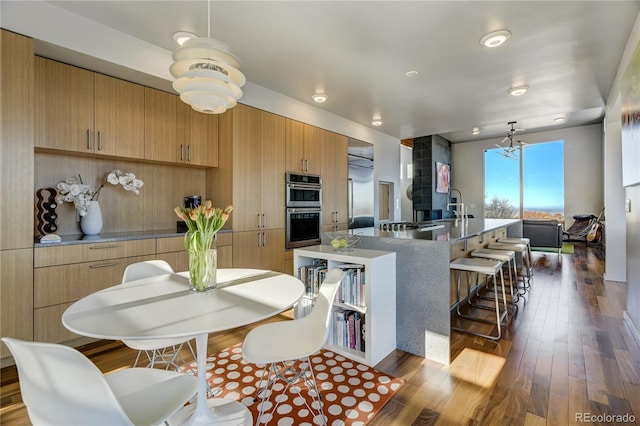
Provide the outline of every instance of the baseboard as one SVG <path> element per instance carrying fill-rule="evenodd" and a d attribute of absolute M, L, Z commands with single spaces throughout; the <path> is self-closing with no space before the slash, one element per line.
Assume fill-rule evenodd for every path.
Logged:
<path fill-rule="evenodd" d="M 623 313 L 623 319 L 625 324 L 626 324 L 634 338 L 639 347 L 640 345 L 640 333 L 632 319 L 628 314 L 626 310 Z"/>

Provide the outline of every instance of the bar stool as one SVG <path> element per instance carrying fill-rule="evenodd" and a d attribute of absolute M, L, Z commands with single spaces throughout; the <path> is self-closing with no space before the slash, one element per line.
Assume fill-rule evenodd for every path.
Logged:
<path fill-rule="evenodd" d="M 515 251 L 507 250 L 486 249 L 482 248 L 481 249 L 477 249 L 471 252 L 472 257 L 498 260 L 503 263 L 503 267 L 506 265 L 509 275 L 509 287 L 511 299 L 507 302 L 514 306 L 514 311 L 517 311 L 517 304 L 520 295 L 517 290 L 517 282 L 518 278 L 516 261 L 515 256 Z M 513 291 L 514 285 L 516 286 L 516 292 Z"/>
<path fill-rule="evenodd" d="M 502 262 L 497 260 L 465 257 L 456 259 L 450 262 L 450 269 L 456 276 L 456 287 L 457 291 L 456 296 L 457 313 L 460 317 L 476 321 L 492 324 L 497 326 L 497 335 L 485 334 L 453 326 L 452 329 L 492 340 L 500 340 L 502 333 L 501 328 L 503 321 L 507 320 L 508 313 L 506 302 L 506 295 L 504 289 L 504 280 L 502 270 Z M 493 281 L 494 298 L 496 317 L 496 322 L 467 315 L 462 314 L 460 310 L 460 298 L 461 272 L 466 272 L 468 276 L 472 273 L 481 274 L 487 277 L 492 277 Z M 498 295 L 498 289 L 497 276 L 500 273 L 502 293 L 502 304 L 504 308 L 501 312 L 501 304 Z M 469 289 L 470 278 L 467 277 L 467 284 Z M 471 298 L 471 291 L 468 291 L 468 297 Z"/>
<path fill-rule="evenodd" d="M 520 256 L 522 267 L 522 271 L 520 275 L 523 285 L 519 290 L 525 291 L 529 291 L 532 277 L 531 270 L 531 264 L 527 256 L 527 247 L 525 244 L 498 242 L 488 244 L 487 248 L 491 249 L 513 251 Z"/>
<path fill-rule="evenodd" d="M 532 259 L 530 239 L 525 237 L 508 237 L 506 238 L 501 238 L 496 242 L 511 244 L 525 244 L 527 247 L 527 251 L 528 261 L 529 265 L 532 265 Z M 533 269 L 532 267 L 531 272 L 533 276 Z"/>

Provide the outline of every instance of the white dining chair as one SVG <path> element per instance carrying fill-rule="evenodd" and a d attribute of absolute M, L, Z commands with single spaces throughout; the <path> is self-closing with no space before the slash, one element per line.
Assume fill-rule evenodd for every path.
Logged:
<path fill-rule="evenodd" d="M 2 338 L 13 356 L 17 367 L 21 395 L 32 425 L 79 425 L 83 426 L 98 425 L 156 425 L 167 421 L 195 395 L 199 382 L 194 376 L 171 371 L 143 368 L 128 368 L 105 375 L 87 358 L 77 350 L 60 344 L 29 342 L 11 338 Z"/>
<path fill-rule="evenodd" d="M 300 319 L 263 324 L 252 329 L 244 339 L 242 350 L 243 359 L 247 362 L 257 364 L 266 364 L 261 377 L 269 377 L 265 385 L 257 390 L 254 402 L 262 395 L 256 424 L 262 424 L 267 404 L 278 381 L 287 383 L 281 393 L 286 393 L 293 385 L 293 392 L 300 393 L 300 388 L 294 385 L 300 380 L 306 382 L 312 401 L 311 405 L 304 397 L 304 402 L 309 411 L 317 414 L 317 420 L 323 424 L 326 423 L 319 390 L 316 381 L 310 356 L 319 351 L 327 340 L 331 325 L 331 314 L 335 296 L 344 275 L 343 270 L 335 269 L 328 272 L 319 289 L 319 293 L 309 314 Z M 277 397 L 270 414 L 276 411 L 281 400 Z M 296 360 L 300 361 L 299 369 L 294 366 Z M 315 406 L 315 411 L 311 406 Z"/>
<path fill-rule="evenodd" d="M 196 336 L 187 336 L 189 337 L 145 340 L 139 340 L 123 339 L 122 342 L 131 349 L 138 350 L 138 354 L 133 365 L 135 367 L 138 363 L 142 354 L 146 355 L 148 362 L 148 366 L 152 368 L 158 365 L 163 365 L 167 368 L 172 367 L 180 371 L 180 365 L 178 365 L 178 356 L 184 345 L 186 343 L 195 361 L 196 355 L 190 342 Z M 169 274 L 174 272 L 173 268 L 165 261 L 161 260 L 151 260 L 131 264 L 127 266 L 123 274 L 122 283 L 124 285 L 133 281 L 160 275 Z"/>

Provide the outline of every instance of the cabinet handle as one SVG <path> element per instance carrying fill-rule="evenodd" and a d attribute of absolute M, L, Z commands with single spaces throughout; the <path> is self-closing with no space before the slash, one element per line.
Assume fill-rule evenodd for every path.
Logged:
<path fill-rule="evenodd" d="M 184 144 L 181 144 L 180 147 L 180 161 L 184 161 Z"/>
<path fill-rule="evenodd" d="M 262 233 L 263 239 L 263 247 L 267 245 L 267 240 L 266 233 L 264 232 Z"/>
<path fill-rule="evenodd" d="M 261 228 L 262 226 L 262 217 L 260 213 L 257 214 L 258 222 L 258 228 Z"/>
<path fill-rule="evenodd" d="M 102 149 L 102 132 L 100 131 L 97 132 L 98 136 L 98 150 L 101 151 Z"/>
<path fill-rule="evenodd" d="M 190 162 L 191 162 L 191 145 L 188 145 L 187 152 L 188 153 L 187 156 L 187 161 Z"/>
<path fill-rule="evenodd" d="M 267 226 L 266 216 L 263 212 L 262 216 L 263 228 L 266 228 Z"/>
<path fill-rule="evenodd" d="M 118 264 L 117 262 L 114 262 L 110 263 L 98 264 L 90 265 L 90 268 L 94 269 L 101 268 L 117 266 Z"/>
<path fill-rule="evenodd" d="M 257 243 L 258 241 L 257 247 L 261 247 L 262 242 L 261 239 L 261 234 L 259 231 L 257 234 L 258 239 Z"/>
<path fill-rule="evenodd" d="M 301 159 L 301 171 L 305 171 L 305 160 L 303 159 Z"/>
<path fill-rule="evenodd" d="M 87 150 L 91 150 L 91 130 L 89 129 L 87 129 Z"/>
<path fill-rule="evenodd" d="M 310 160 L 306 159 L 305 160 L 305 172 L 308 172 L 309 169 L 308 166 L 309 163 L 307 162 Z"/>
<path fill-rule="evenodd" d="M 95 246 L 89 247 L 90 250 L 94 250 L 94 249 L 98 250 L 103 249 L 109 249 L 116 248 L 119 246 L 117 245 L 103 245 L 99 246 Z"/>

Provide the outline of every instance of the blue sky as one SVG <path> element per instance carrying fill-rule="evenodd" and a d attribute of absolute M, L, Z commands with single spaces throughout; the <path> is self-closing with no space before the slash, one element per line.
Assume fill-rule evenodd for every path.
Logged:
<path fill-rule="evenodd" d="M 524 177 L 524 193 L 525 209 L 529 207 L 541 207 L 564 208 L 564 141 L 555 141 L 553 142 L 526 145 L 523 151 Z M 485 151 L 485 201 L 487 202 L 495 196 L 499 198 L 508 198 L 514 207 L 519 207 L 519 167 L 520 161 L 504 157 L 499 155 L 500 149 L 496 148 Z"/>

